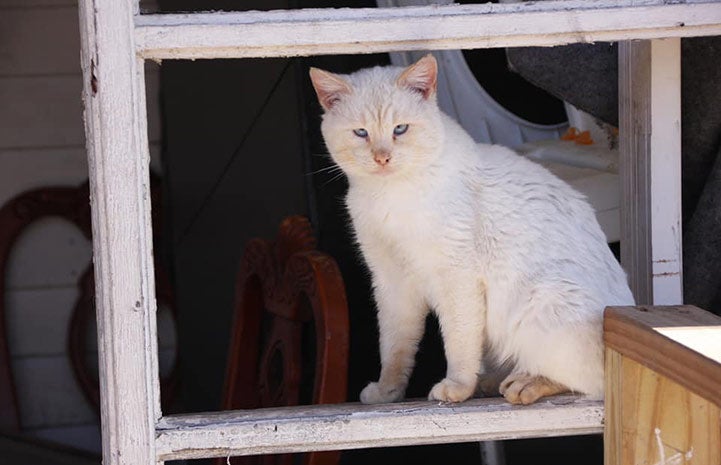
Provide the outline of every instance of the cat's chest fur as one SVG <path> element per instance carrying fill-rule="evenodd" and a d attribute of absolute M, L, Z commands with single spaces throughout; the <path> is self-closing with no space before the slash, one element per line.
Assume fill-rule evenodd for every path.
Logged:
<path fill-rule="evenodd" d="M 407 273 L 429 276 L 441 270 L 458 264 L 458 255 L 463 253 L 459 248 L 460 243 L 454 244 L 453 220 L 449 212 L 455 196 L 454 192 L 442 189 L 425 189 L 417 184 L 413 186 L 396 185 L 377 190 L 350 189 L 347 201 L 358 241 L 365 253 L 376 256 L 383 255 L 392 260 Z"/>

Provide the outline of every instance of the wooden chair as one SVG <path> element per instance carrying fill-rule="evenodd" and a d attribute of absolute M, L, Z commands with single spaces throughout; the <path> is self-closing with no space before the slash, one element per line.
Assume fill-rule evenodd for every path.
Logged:
<path fill-rule="evenodd" d="M 2 274 L 0 281 L 0 429 L 4 431 L 20 432 L 20 418 L 17 403 L 17 398 L 8 343 L 5 309 L 5 279 L 10 253 L 15 242 L 27 226 L 41 218 L 54 216 L 62 218 L 77 226 L 87 239 L 91 238 L 90 212 L 88 188 L 86 183 L 78 188 L 68 187 L 56 187 L 36 189 L 20 194 L 5 204 L 0 210 L 0 267 Z"/>
<path fill-rule="evenodd" d="M 310 222 L 304 217 L 292 216 L 282 221 L 276 241 L 254 239 L 246 246 L 236 283 L 235 315 L 224 392 L 223 409 L 247 409 L 308 404 L 342 403 L 346 400 L 348 353 L 348 312 L 343 280 L 335 262 L 331 257 L 316 250 Z M 291 454 L 232 458 L 232 464 L 297 464 Z M 338 462 L 340 451 L 306 453 L 302 458 L 303 465 L 330 465 Z M 224 458 L 216 460 L 218 465 L 226 463 Z"/>
<path fill-rule="evenodd" d="M 0 210 L 0 288 L 0 431 L 17 435 L 21 432 L 20 416 L 8 342 L 5 308 L 5 287 L 9 256 L 16 241 L 27 227 L 38 220 L 48 217 L 59 217 L 75 225 L 89 241 L 92 237 L 88 183 L 75 187 L 54 187 L 40 188 L 22 193 L 7 202 Z M 80 294 L 69 323 L 68 352 L 77 381 L 90 404 L 99 412 L 99 392 L 98 381 L 85 354 L 88 327 L 94 318 L 94 285 L 92 265 L 90 263 L 78 282 Z M 163 268 L 156 264 L 158 301 L 174 309 L 169 282 Z M 163 402 L 168 403 L 172 401 L 177 381 L 176 372 L 174 368 L 162 382 Z M 153 191 L 153 209 L 160 209 L 159 192 L 157 186 Z M 160 231 L 159 224 L 153 230 Z"/>

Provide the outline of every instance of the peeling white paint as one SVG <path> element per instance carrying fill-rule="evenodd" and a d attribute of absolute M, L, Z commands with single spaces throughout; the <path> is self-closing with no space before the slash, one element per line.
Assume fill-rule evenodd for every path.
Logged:
<path fill-rule="evenodd" d="M 394 51 L 528 46 L 550 46 L 578 42 L 606 42 L 639 39 L 718 35 L 721 15 L 717 2 L 706 0 L 679 3 L 662 0 L 568 0 L 560 2 L 535 2 L 463 5 L 432 5 L 397 8 L 341 8 L 177 14 L 149 14 L 136 17 L 135 40 L 139 55 L 147 59 L 237 58 L 328 54 L 372 53 Z M 670 206 L 659 202 L 664 209 Z"/>
<path fill-rule="evenodd" d="M 573 435 L 599 433 L 603 431 L 603 403 L 572 395 L 563 395 L 520 408 L 500 398 L 473 399 L 459 404 L 437 404 L 437 402 L 419 401 L 374 405 L 345 404 L 304 406 L 164 416 L 157 424 L 156 450 L 159 460 L 173 460 L 269 453 L 280 453 L 423 444 L 430 444 Z"/>

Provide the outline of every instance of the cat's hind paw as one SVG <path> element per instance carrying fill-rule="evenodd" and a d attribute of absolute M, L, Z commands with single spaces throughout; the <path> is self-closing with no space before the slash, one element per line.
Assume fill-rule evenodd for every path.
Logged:
<path fill-rule="evenodd" d="M 516 373 L 508 376 L 500 385 L 500 392 L 509 403 L 527 405 L 533 403 L 543 397 L 549 396 L 569 391 L 569 389 L 562 385 L 542 376 L 533 376 L 526 373 Z"/>
<path fill-rule="evenodd" d="M 445 378 L 434 386 L 431 390 L 428 396 L 428 400 L 434 400 L 444 402 L 461 402 L 466 400 L 472 396 L 476 388 L 475 384 L 469 383 L 461 383 L 448 378 Z"/>
<path fill-rule="evenodd" d="M 360 401 L 365 404 L 374 404 L 395 402 L 401 400 L 405 394 L 404 389 L 397 387 L 390 387 L 384 386 L 376 382 L 370 382 L 361 392 L 360 397 Z"/>

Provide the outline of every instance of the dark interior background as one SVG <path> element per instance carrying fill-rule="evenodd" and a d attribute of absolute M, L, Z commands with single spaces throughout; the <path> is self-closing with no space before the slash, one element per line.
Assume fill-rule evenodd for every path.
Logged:
<path fill-rule="evenodd" d="M 350 309 L 349 401 L 356 401 L 366 383 L 377 378 L 379 369 L 377 330 L 367 272 L 352 242 L 342 199 L 347 188 L 345 178 L 317 171 L 330 165 L 319 130 L 320 109 L 306 72 L 311 65 L 341 73 L 390 62 L 387 54 L 275 59 L 167 61 L 162 64 L 161 85 L 164 131 L 165 240 L 161 248 L 170 268 L 179 311 L 177 324 L 182 395 L 174 410 L 186 412 L 218 410 L 228 349 L 235 275 L 245 242 L 254 237 L 274 238 L 279 222 L 290 214 L 305 214 L 311 219 L 319 240 L 319 248 L 335 257 L 343 275 Z M 538 123 L 556 123 L 565 120 L 562 104 L 507 70 L 504 50 L 481 50 L 464 52 L 472 69 L 488 92 L 514 113 Z M 601 437 L 506 441 L 508 465 L 602 463 Z M 480 464 L 478 443 L 358 450 L 343 453 L 342 464 L 441 463 Z M 225 10 L 376 6 L 372 0 L 160 0 L 162 11 Z M 420 348 L 416 369 L 407 393 L 408 397 L 425 397 L 431 385 L 444 376 L 445 362 L 436 323 L 429 318 L 427 334 Z"/>

